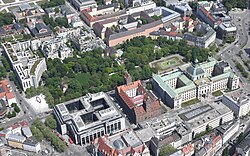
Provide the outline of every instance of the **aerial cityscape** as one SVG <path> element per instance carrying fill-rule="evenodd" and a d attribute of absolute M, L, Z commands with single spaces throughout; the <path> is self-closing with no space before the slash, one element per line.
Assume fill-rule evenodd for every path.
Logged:
<path fill-rule="evenodd" d="M 250 156 L 250 9 L 250 0 L 245 0 L 0 0 L 0 156 L 159 156 Z"/>

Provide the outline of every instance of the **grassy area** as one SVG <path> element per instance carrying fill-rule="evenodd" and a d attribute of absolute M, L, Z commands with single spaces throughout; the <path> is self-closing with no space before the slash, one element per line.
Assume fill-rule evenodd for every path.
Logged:
<path fill-rule="evenodd" d="M 200 100 L 198 99 L 195 99 L 188 101 L 181 104 L 182 107 L 186 107 L 200 102 Z"/>
<path fill-rule="evenodd" d="M 213 92 L 212 95 L 216 97 L 223 95 L 223 93 L 219 90 L 220 91 Z"/>
<path fill-rule="evenodd" d="M 4 3 L 10 3 L 15 2 L 15 0 L 3 0 Z"/>
<path fill-rule="evenodd" d="M 207 130 L 200 133 L 197 133 L 195 136 L 195 138 L 200 138 L 205 135 L 208 134 L 213 131 L 213 130 L 210 126 Z"/>
<path fill-rule="evenodd" d="M 175 59 L 171 59 L 171 60 L 164 62 L 161 64 L 164 68 L 167 68 L 171 65 L 176 64 L 176 60 Z"/>
<path fill-rule="evenodd" d="M 34 64 L 31 69 L 30 73 L 33 74 L 35 73 L 35 70 L 37 66 L 40 62 L 42 59 L 38 59 Z"/>
<path fill-rule="evenodd" d="M 152 66 L 155 67 L 160 71 L 164 71 L 170 69 L 170 68 L 178 66 L 183 64 L 182 60 L 179 58 L 175 56 L 173 57 L 167 58 L 156 61 L 152 63 Z"/>

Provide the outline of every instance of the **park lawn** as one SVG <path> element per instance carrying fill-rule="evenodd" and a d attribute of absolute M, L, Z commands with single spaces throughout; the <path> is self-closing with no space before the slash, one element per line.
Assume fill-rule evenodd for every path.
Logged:
<path fill-rule="evenodd" d="M 167 69 L 171 68 L 175 66 L 178 66 L 183 64 L 181 60 L 179 59 L 181 58 L 175 57 L 169 57 L 171 58 L 166 58 L 162 60 L 158 60 L 160 61 L 154 63 L 155 68 L 156 66 L 160 71 L 169 70 Z"/>
<path fill-rule="evenodd" d="M 172 59 L 170 60 L 169 60 L 165 62 L 164 62 L 161 64 L 165 67 L 163 68 L 167 68 L 171 65 L 176 64 L 176 60 Z"/>
<path fill-rule="evenodd" d="M 15 2 L 15 0 L 3 0 L 4 3 L 10 3 Z"/>
<path fill-rule="evenodd" d="M 185 107 L 190 106 L 194 104 L 199 103 L 201 101 L 198 99 L 195 99 L 188 101 L 181 104 L 182 107 Z"/>
<path fill-rule="evenodd" d="M 91 77 L 89 73 L 78 73 L 75 77 L 74 79 L 78 81 L 79 83 L 83 84 L 84 82 L 88 82 L 90 78 Z"/>
<path fill-rule="evenodd" d="M 223 95 L 223 93 L 219 90 L 220 91 L 213 92 L 212 95 L 216 97 Z"/>

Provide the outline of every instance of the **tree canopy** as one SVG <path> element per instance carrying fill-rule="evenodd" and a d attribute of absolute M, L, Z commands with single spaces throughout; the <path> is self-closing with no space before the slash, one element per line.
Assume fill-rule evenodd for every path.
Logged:
<path fill-rule="evenodd" d="M 8 25 L 13 23 L 14 16 L 10 13 L 4 13 L 0 12 L 0 27 L 5 26 L 3 25 Z"/>
<path fill-rule="evenodd" d="M 36 88 L 30 88 L 26 90 L 26 95 L 29 97 L 42 93 L 46 96 L 46 101 L 51 104 L 51 107 L 56 104 L 67 101 L 71 99 L 79 97 L 84 95 L 88 93 L 94 93 L 102 91 L 108 91 L 114 89 L 118 85 L 120 85 L 124 83 L 123 75 L 125 71 L 125 67 L 122 65 L 120 66 L 114 59 L 110 58 L 106 58 L 102 57 L 103 51 L 102 49 L 96 49 L 90 52 L 80 53 L 79 52 L 78 57 L 66 58 L 62 63 L 60 59 L 48 60 L 47 65 L 48 71 L 44 72 L 42 78 L 45 83 L 45 86 Z"/>
<path fill-rule="evenodd" d="M 159 156 L 165 156 L 173 154 L 175 151 L 176 153 L 176 149 L 172 146 L 169 144 L 167 145 L 166 145 L 160 149 L 160 153 Z"/>
<path fill-rule="evenodd" d="M 155 40 L 150 39 L 152 38 L 141 37 L 137 37 L 133 39 L 124 43 L 121 47 L 124 51 L 123 58 L 125 61 L 126 68 L 132 76 L 134 80 L 141 79 L 147 79 L 151 77 L 152 76 L 152 72 L 155 72 L 155 69 L 151 69 L 148 64 L 150 62 L 172 54 L 179 54 L 185 57 L 187 62 L 191 61 L 195 61 L 197 59 L 201 62 L 207 60 L 207 59 L 209 55 L 209 49 L 200 48 L 195 46 L 189 46 L 185 40 L 175 41 L 169 40 L 165 38 L 160 37 Z"/>
<path fill-rule="evenodd" d="M 56 119 L 55 119 L 53 115 L 51 115 L 47 117 L 45 121 L 45 125 L 51 128 L 52 129 L 56 129 L 57 125 Z"/>
<path fill-rule="evenodd" d="M 232 8 L 236 8 L 245 9 L 247 8 L 247 0 L 223 0 L 223 3 L 226 8 L 230 11 Z"/>
<path fill-rule="evenodd" d="M 60 5 L 64 5 L 65 4 L 65 0 L 49 0 L 51 1 L 47 1 L 46 3 L 41 4 L 41 6 L 43 9 L 51 7 L 55 7 Z"/>

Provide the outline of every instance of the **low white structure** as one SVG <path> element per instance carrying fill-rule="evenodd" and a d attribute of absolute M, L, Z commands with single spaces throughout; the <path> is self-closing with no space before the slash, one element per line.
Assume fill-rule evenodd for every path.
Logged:
<path fill-rule="evenodd" d="M 232 93 L 230 93 L 222 96 L 222 102 L 227 106 L 239 117 L 241 117 L 247 115 L 250 111 L 250 94 L 245 93 L 237 91 Z"/>
<path fill-rule="evenodd" d="M 39 82 L 44 71 L 48 70 L 47 69 L 45 58 L 40 58 L 36 55 L 30 50 L 30 41 L 25 41 L 27 42 L 20 42 L 16 44 L 7 43 L 3 44 L 2 45 L 4 49 L 4 52 L 15 73 L 18 80 L 21 86 L 24 91 L 28 88 L 33 87 L 37 87 L 39 86 Z"/>
<path fill-rule="evenodd" d="M 30 105 L 33 109 L 34 110 L 38 113 L 42 113 L 48 111 L 49 109 L 49 105 L 46 103 L 45 96 L 41 94 L 40 95 L 32 97 L 32 98 L 26 100 L 28 101 Z"/>

